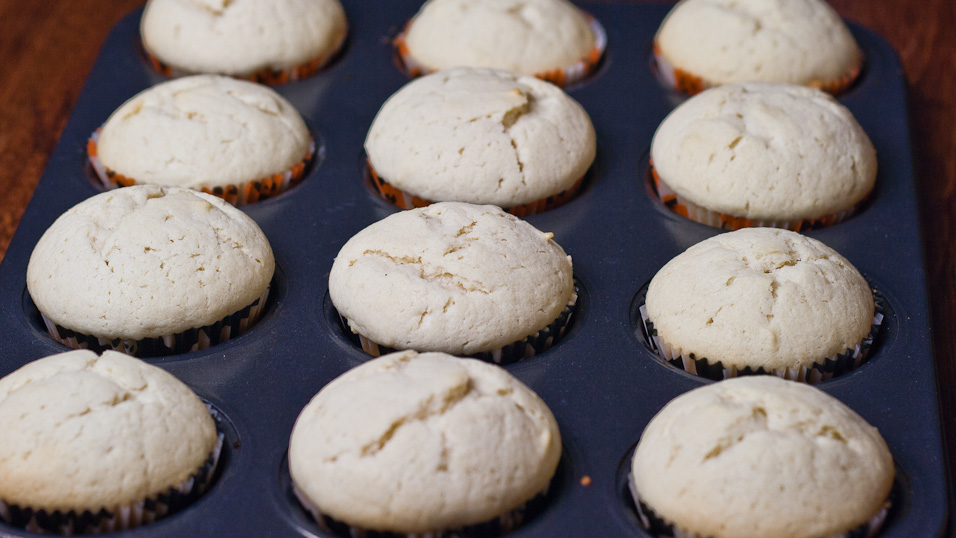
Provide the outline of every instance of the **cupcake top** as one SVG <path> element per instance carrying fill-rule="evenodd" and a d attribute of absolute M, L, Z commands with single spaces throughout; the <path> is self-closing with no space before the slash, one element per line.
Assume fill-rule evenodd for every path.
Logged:
<path fill-rule="evenodd" d="M 219 76 L 199 75 L 172 80 L 152 87 L 131 98 L 111 115 L 102 128 L 97 143 L 98 157 L 106 168 L 139 182 L 198 189 L 241 183 L 285 172 L 301 162 L 310 150 L 310 135 L 305 123 L 293 105 L 276 92 L 263 85 Z"/>
<path fill-rule="evenodd" d="M 164 370 L 123 354 L 106 350 L 101 357 L 85 349 L 51 356 L 29 363 L 0 380 L 0 427 L 4 433 L 0 449 L 0 500 L 20 507 L 48 511 L 112 511 L 145 500 L 180 484 L 201 469 L 217 444 L 217 431 L 207 408 L 188 387 Z"/>
<path fill-rule="evenodd" d="M 405 38 L 410 56 L 428 72 L 456 66 L 492 67 L 526 75 L 534 75 L 574 65 L 586 58 L 595 46 L 595 36 L 585 15 L 567 0 L 428 0 L 406 28 Z"/>
<path fill-rule="evenodd" d="M 283 70 L 303 65 L 318 59 L 322 63 L 341 46 L 347 30 L 345 14 L 338 0 L 148 0 L 142 17 L 140 31 L 145 49 L 164 63 L 181 70 L 193 73 L 217 73 L 236 76 L 248 76 L 264 70 Z"/>
<path fill-rule="evenodd" d="M 828 94 L 814 89 L 784 84 L 750 83 L 712 88 L 688 100 L 668 115 L 654 134 L 651 150 L 653 165 L 661 180 L 678 194 L 707 209 L 735 216 L 757 219 L 779 220 L 823 217 L 853 208 L 872 191 L 877 172 L 876 153 L 870 140 L 849 111 Z"/>
<path fill-rule="evenodd" d="M 456 358 L 445 354 L 404 351 L 377 358 L 348 371 L 322 389 L 300 413 L 291 436 L 289 452 L 290 472 L 301 499 L 313 510 L 358 528 L 401 533 L 420 533 L 484 523 L 519 507 L 547 488 L 561 455 L 561 442 L 555 418 L 542 400 L 504 369 L 477 360 Z"/>
<path fill-rule="evenodd" d="M 169 335 L 209 325 L 251 304 L 268 289 L 274 270 L 274 258 L 267 239 L 255 222 L 239 210 L 216 197 L 186 189 L 139 185 L 98 194 L 69 209 L 52 224 L 35 246 L 27 268 L 27 288 L 39 311 L 58 325 L 87 335 L 135 340 Z"/>
<path fill-rule="evenodd" d="M 390 97 L 379 111 L 369 131 L 365 146 L 370 162 L 379 176 L 401 190 L 431 201 L 461 201 L 510 207 L 539 200 L 563 191 L 582 178 L 595 158 L 595 132 L 587 114 L 581 106 L 556 86 L 538 79 L 498 70 L 467 68 L 453 68 L 414 80 Z"/>
<path fill-rule="evenodd" d="M 647 315 L 661 339 L 688 355 L 742 368 L 774 370 L 807 367 L 853 348 L 867 336 L 872 326 L 875 308 L 873 294 L 866 281 L 846 259 L 819 241 L 790 231 L 765 228 L 752 228 L 721 234 L 696 244 L 667 263 L 651 280 L 646 297 Z"/>
<path fill-rule="evenodd" d="M 529 337 L 556 319 L 567 306 L 574 292 L 571 259 L 547 234 L 494 206 L 480 206 L 463 203 L 447 202 L 394 214 L 356 233 L 339 251 L 329 275 L 329 294 L 339 314 L 346 318 L 352 331 L 390 348 L 436 351 L 462 355 L 494 350 Z"/>
<path fill-rule="evenodd" d="M 691 535 L 742 538 L 839 536 L 875 519 L 887 500 L 895 476 L 892 455 L 877 430 L 840 401 L 815 388 L 769 376 L 754 376 L 727 380 L 697 388 L 671 401 L 652 419 L 642 435 L 632 461 L 632 488 L 654 514 Z"/>
<path fill-rule="evenodd" d="M 749 81 L 779 82 L 806 85 L 827 86 L 848 76 L 858 70 L 862 60 L 857 44 L 837 13 L 822 0 L 681 0 L 664 20 L 655 38 L 657 53 L 670 65 L 702 78 L 707 86 Z"/>

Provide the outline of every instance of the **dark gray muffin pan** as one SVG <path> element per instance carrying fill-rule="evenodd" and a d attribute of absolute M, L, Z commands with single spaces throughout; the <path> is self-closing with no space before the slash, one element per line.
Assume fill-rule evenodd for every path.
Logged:
<path fill-rule="evenodd" d="M 409 80 L 397 66 L 390 41 L 422 4 L 420 0 L 344 0 L 351 31 L 341 55 L 323 73 L 275 88 L 299 109 L 324 150 L 301 184 L 278 197 L 243 208 L 258 222 L 272 243 L 278 265 L 273 296 L 261 321 L 247 333 L 203 351 L 148 360 L 173 373 L 219 410 L 227 444 L 218 478 L 206 495 L 176 515 L 124 534 L 132 536 L 326 536 L 292 498 L 285 456 L 292 426 L 301 408 L 329 381 L 368 358 L 343 334 L 327 296 L 327 275 L 339 247 L 358 230 L 398 210 L 374 195 L 365 177 L 363 141 L 373 117 L 385 99 Z M 603 24 L 609 37 L 606 57 L 595 74 L 567 90 L 590 113 L 598 136 L 598 155 L 581 194 L 566 205 L 526 219 L 541 230 L 554 232 L 556 241 L 572 256 L 582 295 L 569 334 L 548 351 L 507 368 L 539 394 L 553 410 L 562 432 L 565 453 L 544 508 L 510 536 L 643 536 L 624 486 L 627 458 L 649 420 L 669 399 L 708 382 L 663 364 L 644 343 L 636 314 L 639 291 L 664 263 L 694 243 L 721 232 L 670 213 L 647 191 L 647 152 L 656 126 L 682 98 L 659 83 L 650 64 L 652 35 L 671 6 L 606 2 L 580 3 Z M 866 365 L 818 386 L 856 410 L 883 433 L 899 468 L 894 505 L 882 537 L 927 537 L 942 534 L 947 522 L 947 487 L 907 115 L 904 75 L 896 54 L 882 38 L 861 27 L 850 25 L 867 59 L 860 81 L 838 97 L 853 112 L 874 143 L 880 160 L 877 187 L 863 212 L 845 222 L 808 233 L 844 254 L 883 295 L 886 319 Z M 25 290 L 25 271 L 33 245 L 58 215 L 101 190 L 86 162 L 86 139 L 125 99 L 166 78 L 152 70 L 139 49 L 137 10 L 117 25 L 105 44 L 0 267 L 0 317 L 5 331 L 0 343 L 0 376 L 34 359 L 66 350 L 47 335 Z M 0 536 L 27 536 L 26 532 L 0 523 Z"/>

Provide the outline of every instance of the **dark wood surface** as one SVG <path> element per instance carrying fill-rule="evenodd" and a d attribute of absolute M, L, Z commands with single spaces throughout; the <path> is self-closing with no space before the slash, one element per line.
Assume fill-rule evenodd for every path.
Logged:
<path fill-rule="evenodd" d="M 956 462 L 956 253 L 956 61 L 956 34 L 950 26 L 956 18 L 956 3 L 951 0 L 829 0 L 840 14 L 883 35 L 900 54 L 909 86 L 909 105 L 929 290 L 943 426 L 948 446 L 951 484 Z M 113 0 L 103 1 L 47 0 L 41 1 L 0 0 L 0 258 L 4 253 L 109 29 L 143 0 Z"/>

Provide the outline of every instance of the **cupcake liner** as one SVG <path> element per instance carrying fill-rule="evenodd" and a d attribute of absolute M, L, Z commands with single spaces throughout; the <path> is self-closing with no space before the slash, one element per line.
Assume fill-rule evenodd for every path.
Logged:
<path fill-rule="evenodd" d="M 207 490 L 215 474 L 222 448 L 224 436 L 219 432 L 216 444 L 206 461 L 198 470 L 183 481 L 145 499 L 126 505 L 119 506 L 115 512 L 104 509 L 94 512 L 87 510 L 80 512 L 72 510 L 67 512 L 39 510 L 21 507 L 0 499 L 0 519 L 10 525 L 37 533 L 52 533 L 64 535 L 96 534 L 126 530 L 150 523 L 176 512 L 193 503 Z"/>
<path fill-rule="evenodd" d="M 746 217 L 735 216 L 710 210 L 698 205 L 672 190 L 660 177 L 651 160 L 649 166 L 652 182 L 652 189 L 657 198 L 670 210 L 679 215 L 699 223 L 731 231 L 751 227 L 767 227 L 784 229 L 797 232 L 804 232 L 809 230 L 827 227 L 842 222 L 856 214 L 865 202 L 865 199 L 856 204 L 852 207 L 836 213 L 814 218 L 774 220 L 770 219 L 753 219 Z"/>
<path fill-rule="evenodd" d="M 707 81 L 702 77 L 681 68 L 676 67 L 664 58 L 657 40 L 655 39 L 653 45 L 653 57 L 655 69 L 659 78 L 668 86 L 681 92 L 691 95 L 699 93 L 707 89 L 718 85 Z M 864 60 L 862 50 L 859 51 L 860 61 L 850 72 L 835 80 L 813 81 L 808 86 L 833 94 L 837 94 L 849 88 L 857 79 L 862 71 Z"/>
<path fill-rule="evenodd" d="M 293 67 L 278 69 L 267 67 L 253 73 L 238 75 L 227 75 L 238 79 L 247 80 L 271 86 L 307 78 L 323 69 L 330 61 L 336 57 L 343 47 L 348 31 L 348 27 L 343 27 L 335 39 L 335 45 L 325 54 L 320 55 L 305 63 Z M 173 78 L 191 75 L 200 73 L 193 71 L 174 67 L 162 61 L 143 45 L 142 50 L 146 60 L 155 71 L 167 77 Z"/>
<path fill-rule="evenodd" d="M 258 321 L 264 311 L 269 294 L 268 287 L 260 297 L 248 306 L 209 325 L 174 334 L 135 340 L 117 338 L 113 339 L 80 333 L 58 325 L 40 311 L 40 315 L 51 337 L 55 340 L 74 349 L 88 349 L 101 353 L 106 350 L 114 350 L 141 358 L 162 356 L 197 351 L 226 341 L 244 332 Z"/>
<path fill-rule="evenodd" d="M 380 177 L 369 161 L 367 167 L 370 177 L 371 183 L 377 194 L 387 201 L 404 210 L 424 207 L 435 202 L 410 194 L 397 188 Z M 584 175 L 566 189 L 556 194 L 528 203 L 501 209 L 520 218 L 539 213 L 561 206 L 575 197 L 581 189 L 584 181 Z"/>
<path fill-rule="evenodd" d="M 541 511 L 547 502 L 547 495 L 550 485 L 527 502 L 489 521 L 452 529 L 438 529 L 421 533 L 405 533 L 369 530 L 347 524 L 325 515 L 303 495 L 293 482 L 293 492 L 300 503 L 310 514 L 322 531 L 340 536 L 348 536 L 352 538 L 460 538 L 499 537 L 517 528 L 529 517 Z"/>
<path fill-rule="evenodd" d="M 643 337 L 650 346 L 665 362 L 695 375 L 714 380 L 718 380 L 747 375 L 775 375 L 785 379 L 813 384 L 828 380 L 856 369 L 867 360 L 869 351 L 878 333 L 884 319 L 881 295 L 873 289 L 875 310 L 869 333 L 860 343 L 842 353 L 826 358 L 811 365 L 797 368 L 784 368 L 768 370 L 763 367 L 754 368 L 750 367 L 741 368 L 731 365 L 725 367 L 721 361 L 714 363 L 703 357 L 695 357 L 693 353 L 685 356 L 680 347 L 667 342 L 658 335 L 652 321 L 649 321 L 645 303 L 639 309 L 642 323 L 641 328 Z"/>
<path fill-rule="evenodd" d="M 543 72 L 535 73 L 534 76 L 562 87 L 578 82 L 595 72 L 603 57 L 607 44 L 607 34 L 602 25 L 590 14 L 584 13 L 595 39 L 594 45 L 585 58 L 571 65 Z M 406 23 L 404 30 L 394 38 L 393 44 L 397 51 L 400 65 L 409 77 L 414 77 L 435 72 L 414 59 L 409 52 L 406 37 L 407 32 L 414 21 L 414 17 Z"/>
<path fill-rule="evenodd" d="M 647 504 L 643 502 L 635 488 L 632 476 L 628 472 L 628 488 L 631 494 L 638 517 L 644 529 L 652 536 L 656 538 L 707 538 L 704 536 L 696 533 L 685 531 L 657 515 Z M 878 534 L 889 512 L 891 505 L 892 492 L 891 497 L 886 499 L 881 509 L 868 521 L 855 528 L 843 533 L 838 533 L 827 538 L 870 538 Z M 814 517 L 811 513 L 807 517 Z"/>
<path fill-rule="evenodd" d="M 305 174 L 306 169 L 316 153 L 316 141 L 310 136 L 308 149 L 303 158 L 290 169 L 265 177 L 240 183 L 209 187 L 203 186 L 198 189 L 202 192 L 216 196 L 225 200 L 235 206 L 249 204 L 275 196 L 287 190 L 301 181 Z M 87 152 L 90 163 L 101 183 L 107 189 L 130 186 L 139 183 L 135 178 L 130 178 L 112 170 L 105 166 L 98 156 L 98 144 L 101 128 L 98 128 L 90 137 L 87 142 Z"/>
<path fill-rule="evenodd" d="M 548 349 L 556 342 L 561 339 L 569 326 L 578 300 L 578 287 L 576 283 L 574 291 L 565 308 L 557 318 L 545 327 L 534 334 L 516 342 L 494 350 L 475 353 L 467 356 L 500 365 L 511 364 L 531 357 Z M 363 335 L 352 333 L 347 319 L 339 313 L 339 318 L 342 324 L 342 328 L 346 335 L 351 335 L 356 338 L 364 351 L 373 357 L 384 355 L 398 350 L 374 342 Z"/>

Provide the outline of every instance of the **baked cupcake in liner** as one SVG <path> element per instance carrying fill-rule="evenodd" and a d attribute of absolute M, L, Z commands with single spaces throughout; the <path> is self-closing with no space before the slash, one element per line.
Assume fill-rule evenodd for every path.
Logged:
<path fill-rule="evenodd" d="M 815 89 L 789 84 L 756 82 L 725 85 L 707 90 L 689 99 L 669 113 L 656 130 L 651 145 L 649 163 L 654 195 L 670 210 L 693 221 L 730 230 L 756 226 L 775 227 L 798 231 L 836 224 L 856 214 L 865 204 L 875 185 L 878 165 L 874 146 L 851 112 L 828 94 Z"/>
<path fill-rule="evenodd" d="M 560 434 L 551 412 L 536 394 L 500 367 L 471 359 L 456 358 L 446 354 L 403 351 L 374 359 L 348 371 L 324 387 L 301 412 L 290 436 L 289 465 L 294 494 L 323 530 L 346 536 L 430 538 L 462 536 L 496 536 L 515 529 L 543 507 L 561 455 Z M 413 446 L 417 456 L 409 459 L 407 451 Z"/>
<path fill-rule="evenodd" d="M 52 509 L 39 500 L 29 501 L 23 496 L 0 497 L 0 521 L 29 532 L 69 535 L 94 534 L 122 531 L 148 524 L 172 514 L 190 505 L 203 495 L 214 479 L 222 449 L 224 434 L 216 431 L 214 418 L 217 413 L 207 404 L 202 407 L 210 416 L 208 421 L 214 438 L 213 446 L 204 461 L 185 478 L 138 499 L 101 506 L 88 505 L 82 508 Z M 56 407 L 69 404 L 60 403 L 55 405 L 31 404 L 29 411 L 24 407 L 26 398 L 20 394 L 17 403 L 4 402 L 5 398 L 17 398 L 16 391 L 31 383 L 41 386 L 52 381 L 59 375 L 84 375 L 96 371 L 95 363 L 100 361 L 112 363 L 99 374 L 108 381 L 112 375 L 119 376 L 106 383 L 126 384 L 136 382 L 137 369 L 160 369 L 124 355 L 108 352 L 98 358 L 90 351 L 71 351 L 41 359 L 20 368 L 30 373 L 12 373 L 6 382 L 0 382 L 0 408 L 6 403 L 17 407 L 16 415 L 22 411 L 33 413 L 33 420 L 47 420 L 49 414 L 57 412 Z M 54 499 L 58 497 L 49 491 L 50 480 L 30 457 L 41 452 L 34 445 L 14 473 L 7 469 L 0 470 L 6 480 L 31 480 L 29 490 L 40 489 L 39 498 Z M 166 403 L 175 401 L 167 386 L 181 384 L 164 371 L 160 378 L 151 373 L 146 386 L 133 391 L 163 391 L 165 395 L 156 395 L 157 400 Z M 49 457 L 61 457 L 83 461 L 83 454 L 65 455 L 57 444 L 76 443 L 76 439 L 93 443 L 100 442 L 85 433 L 82 425 L 76 436 L 54 442 L 43 451 Z M 66 490 L 61 499 L 48 501 L 70 506 L 80 506 L 89 500 L 77 497 L 72 488 L 88 488 L 87 484 L 72 484 L 74 477 L 70 475 L 56 481 Z M 101 386 L 94 389 L 86 411 L 72 420 L 85 420 L 78 417 L 97 412 L 97 400 L 105 389 Z M 105 482 L 124 479 L 108 467 L 99 471 L 94 480 Z M 68 383 L 76 391 L 89 384 L 90 379 L 82 380 L 75 379 Z M 56 468 L 66 465 L 62 460 L 52 460 L 42 466 Z M 150 423 L 150 417 L 143 417 L 137 423 Z M 137 398 L 128 394 L 120 402 Z M 197 399 L 195 405 L 204 405 L 190 392 L 191 398 Z M 170 462 L 157 462 L 158 466 L 169 466 Z M 111 449 L 101 459 L 111 458 Z M 102 447 L 95 446 L 90 449 L 102 452 Z M 15 446 L 8 446 L 7 450 L 20 450 Z M 109 498 L 120 494 L 107 492 Z M 42 387 L 35 390 L 42 396 Z M 65 400 L 78 397 L 74 394 Z M 180 408 L 169 408 L 174 412 Z M 110 443 L 119 442 L 111 438 Z"/>
<path fill-rule="evenodd" d="M 669 87 L 691 95 L 722 84 L 756 81 L 790 83 L 812 87 L 831 93 L 839 93 L 853 84 L 861 72 L 864 60 L 862 52 L 838 14 L 822 0 L 801 0 L 785 2 L 717 0 L 713 2 L 701 0 L 685 0 L 678 3 L 665 18 L 653 41 L 654 66 L 660 79 Z"/>
<path fill-rule="evenodd" d="M 33 250 L 27 269 L 27 289 L 52 337 L 66 346 L 99 350 L 113 349 L 143 357 L 195 351 L 232 339 L 256 323 L 265 309 L 276 264 L 267 237 L 250 217 L 221 199 L 188 189 L 138 185 L 102 193 L 86 200 L 64 213 L 48 228 Z"/>
<path fill-rule="evenodd" d="M 467 356 L 501 365 L 514 363 L 534 356 L 547 350 L 556 342 L 561 339 L 571 323 L 578 297 L 578 288 L 575 284 L 575 290 L 567 306 L 560 316 L 548 325 L 533 335 L 521 340 L 494 350 L 475 353 Z M 346 318 L 339 316 L 343 331 L 361 347 L 369 355 L 376 357 L 394 352 L 399 350 L 385 346 L 381 346 L 362 335 L 351 332 L 349 323 Z"/>
<path fill-rule="evenodd" d="M 179 77 L 205 73 L 215 73 L 269 85 L 276 85 L 306 78 L 320 71 L 340 53 L 348 33 L 348 24 L 341 4 L 336 0 L 313 2 L 261 1 L 225 2 L 220 6 L 210 6 L 177 0 L 151 0 L 146 7 L 141 23 L 142 51 L 147 61 L 154 70 L 168 77 Z"/>
<path fill-rule="evenodd" d="M 593 37 L 593 46 L 579 58 L 562 66 L 528 71 L 517 69 L 512 65 L 501 64 L 491 59 L 476 61 L 463 60 L 439 66 L 431 66 L 416 59 L 409 48 L 408 35 L 416 19 L 414 17 L 407 22 L 403 31 L 394 38 L 393 43 L 398 55 L 398 59 L 405 72 L 412 78 L 456 65 L 499 68 L 534 76 L 560 86 L 568 86 L 584 79 L 596 71 L 602 60 L 607 44 L 607 33 L 598 20 L 589 14 L 579 10 Z M 498 35 L 495 28 L 489 29 L 490 35 Z"/>
<path fill-rule="evenodd" d="M 309 147 L 307 152 L 299 163 L 286 171 L 261 178 L 235 184 L 204 186 L 198 189 L 202 192 L 219 197 L 234 205 L 239 206 L 257 202 L 280 194 L 299 183 L 304 177 L 307 168 L 315 155 L 316 146 L 314 138 L 310 136 Z M 127 177 L 104 166 L 97 153 L 97 143 L 101 129 L 97 129 L 88 139 L 86 148 L 90 164 L 101 183 L 106 189 L 131 186 L 138 183 L 135 179 Z"/>
<path fill-rule="evenodd" d="M 143 183 L 190 188 L 220 197 L 234 205 L 254 203 L 282 193 L 302 180 L 317 151 L 316 141 L 293 105 L 272 89 L 261 85 L 214 75 L 199 75 L 166 82 L 144 90 L 119 107 L 100 128 L 90 135 L 86 147 L 89 161 L 102 185 L 108 189 Z"/>
<path fill-rule="evenodd" d="M 364 338 L 363 348 L 372 354 L 382 353 L 382 348 L 438 351 L 459 356 L 481 356 L 493 362 L 510 362 L 542 351 L 562 336 L 571 318 L 577 296 L 570 257 L 552 240 L 553 235 L 539 231 L 530 224 L 491 205 L 482 206 L 459 202 L 443 202 L 390 215 L 358 232 L 340 249 L 329 273 L 329 297 L 346 330 Z"/>
<path fill-rule="evenodd" d="M 382 196 L 403 208 L 420 207 L 430 202 L 451 201 L 496 205 L 520 217 L 559 205 L 576 195 L 597 153 L 595 131 L 586 110 L 559 87 L 533 77 L 496 69 L 465 67 L 454 67 L 412 80 L 390 96 L 377 113 L 368 131 L 364 145 L 373 185 Z"/>
<path fill-rule="evenodd" d="M 816 388 L 767 376 L 734 379 L 701 386 L 672 399 L 649 421 L 631 457 L 627 478 L 628 489 L 642 527 L 652 536 L 682 538 L 751 538 L 775 536 L 845 538 L 863 538 L 878 534 L 896 497 L 893 456 L 877 430 L 846 405 Z"/>
<path fill-rule="evenodd" d="M 570 187 L 556 194 L 529 203 L 503 208 L 503 210 L 520 218 L 544 212 L 563 205 L 576 197 L 584 183 L 584 175 Z M 426 200 L 397 188 L 380 177 L 370 163 L 368 163 L 368 171 L 371 183 L 376 193 L 387 201 L 402 209 L 412 209 L 426 206 L 436 202 L 430 200 Z"/>
<path fill-rule="evenodd" d="M 821 242 L 788 231 L 766 228 L 752 228 L 715 236 L 693 246 L 669 262 L 655 275 L 639 308 L 642 337 L 664 362 L 698 376 L 716 380 L 749 375 L 769 374 L 794 381 L 818 383 L 851 371 L 865 362 L 884 319 L 881 297 L 847 260 Z M 663 336 L 650 311 L 665 317 L 670 337 Z M 655 301 L 654 308 L 648 308 L 649 298 Z"/>

